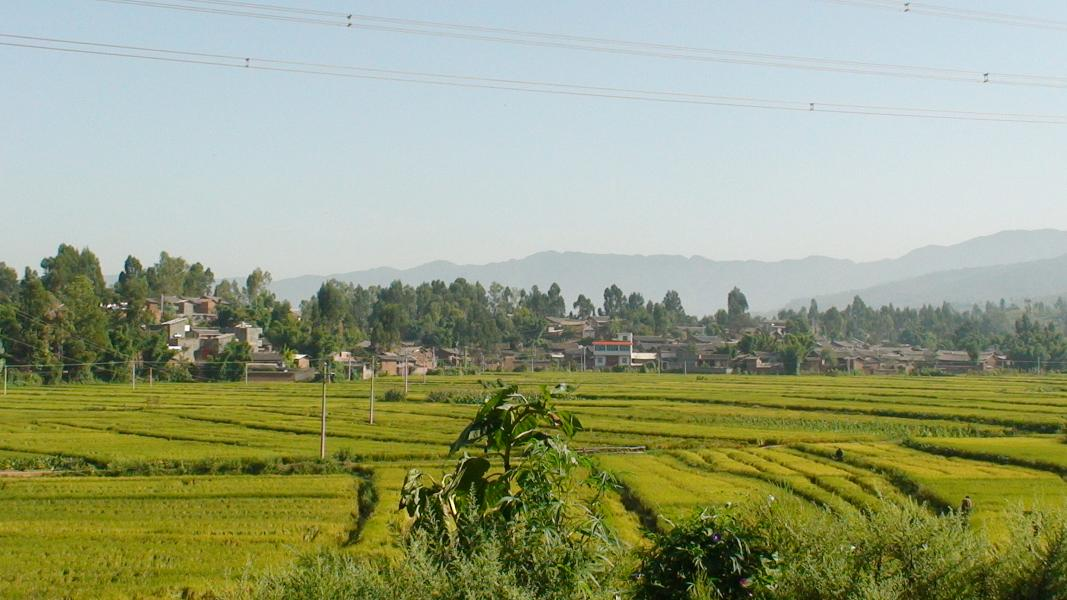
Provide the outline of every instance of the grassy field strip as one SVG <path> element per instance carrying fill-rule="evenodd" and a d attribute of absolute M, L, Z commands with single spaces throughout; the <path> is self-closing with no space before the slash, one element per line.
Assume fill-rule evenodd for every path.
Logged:
<path fill-rule="evenodd" d="M 804 477 L 814 485 L 840 498 L 854 508 L 862 510 L 876 506 L 880 496 L 855 480 L 853 474 L 833 464 L 829 464 L 792 453 L 786 448 L 765 448 L 763 449 L 751 449 L 751 453 L 795 472 Z"/>
<path fill-rule="evenodd" d="M 318 442 L 318 435 L 271 431 L 267 431 L 208 422 L 197 422 L 175 417 L 152 415 L 138 415 L 137 418 L 122 419 L 100 418 L 79 418 L 53 419 L 49 422 L 74 428 L 104 431 L 169 439 L 274 449 L 280 451 L 306 451 Z"/>
<path fill-rule="evenodd" d="M 1020 436 L 984 439 L 965 439 L 923 438 L 909 441 L 908 446 L 918 449 L 948 456 L 955 456 L 1005 464 L 1011 464 L 1054 472 L 1062 476 L 1067 475 L 1067 445 L 1061 436 Z"/>
<path fill-rule="evenodd" d="M 837 471 L 843 473 L 847 480 L 859 487 L 869 498 L 882 498 L 899 501 L 907 497 L 900 490 L 884 477 L 870 470 L 857 467 L 843 461 L 839 461 L 816 454 L 806 453 L 791 447 L 783 447 L 775 450 L 781 455 L 787 455 L 799 458 L 809 464 L 817 464 L 830 465 Z"/>
<path fill-rule="evenodd" d="M 612 455 L 599 457 L 601 465 L 616 475 L 627 491 L 640 505 L 638 509 L 650 513 L 659 527 L 666 526 L 666 520 L 677 519 L 687 514 L 696 507 L 710 503 L 741 502 L 759 496 L 765 497 L 776 494 L 781 494 L 783 490 L 777 486 L 759 480 L 727 473 L 702 472 L 688 468 L 676 458 L 661 454 L 647 454 L 632 456 Z"/>
<path fill-rule="evenodd" d="M 1031 398 L 1026 401 L 1022 401 L 1000 397 L 984 397 L 971 395 L 955 398 L 933 395 L 907 395 L 884 393 L 870 393 L 862 395 L 850 395 L 846 396 L 808 393 L 781 394 L 785 398 L 832 402 L 845 401 L 853 401 L 875 403 L 884 403 L 896 405 L 919 405 L 925 407 L 964 409 L 989 409 L 1000 410 L 1013 407 L 1025 407 L 1028 412 L 1062 414 L 1067 410 L 1067 398 L 1063 398 L 1064 402 L 1052 402 L 1052 398 L 1038 400 Z"/>
<path fill-rule="evenodd" d="M 716 397 L 682 397 L 666 394 L 655 397 L 628 394 L 623 397 L 633 401 L 666 399 L 678 402 L 715 403 L 731 406 L 743 406 L 787 410 L 920 419 L 946 419 L 1048 432 L 1058 430 L 1067 411 L 1060 415 L 998 409 L 963 409 L 952 406 L 930 406 L 868 401 L 859 401 L 849 398 L 820 399 L 786 398 L 780 395 L 767 397 L 751 396 L 744 399 Z"/>
<path fill-rule="evenodd" d="M 815 483 L 808 477 L 794 470 L 767 459 L 763 456 L 752 451 L 742 450 L 733 450 L 727 452 L 729 456 L 738 462 L 748 465 L 757 471 L 756 477 L 789 490 L 795 495 L 816 505 L 827 508 L 835 512 L 842 513 L 855 509 L 850 503 L 836 494 Z"/>
<path fill-rule="evenodd" d="M 170 595 L 175 589 L 208 589 L 247 569 L 282 565 L 300 550 L 323 544 L 334 545 L 343 540 L 351 523 L 358 480 L 348 475 L 330 476 L 255 476 L 148 478 L 46 478 L 0 482 L 0 585 L 5 597 L 53 597 L 58 591 L 68 598 L 108 598 Z"/>
<path fill-rule="evenodd" d="M 945 507 L 958 507 L 963 496 L 970 495 L 974 501 L 975 522 L 991 525 L 997 523 L 997 516 L 1006 509 L 1021 505 L 1028 507 L 1061 505 L 1067 496 L 1067 483 L 1054 474 L 1020 467 L 999 465 L 979 461 L 941 456 L 888 443 L 866 444 L 851 443 L 839 446 L 844 450 L 846 462 L 880 471 L 900 486 L 902 478 L 912 484 L 909 494 Z M 834 450 L 828 446 L 809 447 L 804 449 L 826 455 Z"/>
<path fill-rule="evenodd" d="M 844 414 L 833 420 L 826 419 L 825 415 L 812 412 L 712 404 L 686 404 L 658 401 L 602 406 L 593 401 L 584 403 L 569 402 L 564 405 L 577 414 L 594 414 L 600 416 L 657 423 L 682 421 L 690 424 L 768 426 L 778 428 L 817 431 L 852 432 L 868 432 L 891 436 L 931 434 L 936 431 L 958 435 L 1001 434 L 1004 427 L 967 424 L 952 420 L 939 420 Z"/>
<path fill-rule="evenodd" d="M 376 425 L 369 425 L 364 419 L 354 420 L 329 411 L 328 430 L 333 436 L 384 441 L 397 441 L 411 443 L 448 444 L 451 440 L 439 423 L 423 419 L 408 419 L 404 422 L 390 422 L 388 417 L 376 418 Z M 301 434 L 318 434 L 320 430 L 320 415 L 296 416 L 229 411 L 225 416 L 208 416 L 191 411 L 163 411 L 168 414 L 195 421 L 235 426 L 255 430 Z"/>
<path fill-rule="evenodd" d="M 4 434 L 0 439 L 0 449 L 51 455 L 60 455 L 83 458 L 98 465 L 121 462 L 172 460 L 231 459 L 267 459 L 279 456 L 279 452 L 268 449 L 186 441 L 167 441 L 159 438 L 109 432 L 87 432 L 54 426 L 48 430 Z"/>

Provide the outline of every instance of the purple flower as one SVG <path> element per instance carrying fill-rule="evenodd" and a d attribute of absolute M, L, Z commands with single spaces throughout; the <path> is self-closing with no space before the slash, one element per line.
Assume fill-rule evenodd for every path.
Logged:
<path fill-rule="evenodd" d="M 718 533 L 714 533 L 711 537 L 711 541 L 714 543 L 718 543 L 721 539 L 721 537 Z"/>
<path fill-rule="evenodd" d="M 752 582 L 749 578 L 745 577 L 740 579 L 739 583 L 742 588 L 747 588 L 751 586 Z"/>

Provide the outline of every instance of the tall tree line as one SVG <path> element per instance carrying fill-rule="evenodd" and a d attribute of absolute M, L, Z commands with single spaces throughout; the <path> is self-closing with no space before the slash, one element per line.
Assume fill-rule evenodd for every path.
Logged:
<path fill-rule="evenodd" d="M 40 270 L 27 268 L 21 275 L 0 262 L 0 338 L 7 363 L 33 365 L 46 381 L 98 379 L 120 381 L 129 376 L 129 361 L 163 364 L 173 356 L 161 334 L 151 327 L 157 317 L 146 308 L 150 299 L 211 294 L 220 297 L 218 327 L 229 327 L 241 322 L 257 324 L 276 349 L 322 357 L 341 350 L 355 350 L 367 339 L 378 350 L 393 348 L 402 341 L 413 341 L 427 346 L 522 349 L 545 343 L 546 317 L 601 318 L 610 332 L 631 332 L 641 335 L 669 335 L 680 326 L 702 326 L 706 333 L 734 337 L 749 334 L 749 347 L 767 346 L 750 330 L 766 320 L 750 315 L 746 295 L 735 287 L 726 298 L 726 308 L 700 319 L 687 313 L 677 292 L 669 290 L 659 302 L 612 285 L 604 290 L 600 305 L 581 294 L 569 307 L 559 286 L 516 288 L 493 283 L 487 287 L 461 278 L 452 282 L 434 281 L 412 286 L 398 281 L 386 286 L 362 286 L 330 280 L 296 309 L 270 292 L 271 273 L 257 268 L 242 281 L 216 279 L 210 267 L 163 252 L 150 266 L 129 255 L 113 287 L 106 284 L 98 258 L 90 251 L 64 244 L 40 263 Z M 857 297 L 847 307 L 821 310 L 813 300 L 807 309 L 782 310 L 776 317 L 787 323 L 794 354 L 810 348 L 812 338 L 901 344 L 976 352 L 996 347 L 1023 365 L 1067 366 L 1067 345 L 1062 334 L 1067 325 L 1067 304 L 1061 299 L 1054 303 L 1031 302 L 1019 307 L 1001 301 L 961 310 L 947 304 L 917 308 L 870 307 Z"/>

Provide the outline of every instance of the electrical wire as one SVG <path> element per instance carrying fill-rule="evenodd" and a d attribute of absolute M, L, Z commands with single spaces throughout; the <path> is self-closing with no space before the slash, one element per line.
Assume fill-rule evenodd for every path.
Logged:
<path fill-rule="evenodd" d="M 971 111 L 786 100 L 711 95 L 670 91 L 578 85 L 553 82 L 493 78 L 425 72 L 381 69 L 346 65 L 292 61 L 244 56 L 205 53 L 79 41 L 0 33 L 0 38 L 13 41 L 0 41 L 1 46 L 58 52 L 252 70 L 346 78 L 400 82 L 464 88 L 505 90 L 532 93 L 669 103 L 806 112 L 911 118 L 1066 125 L 1067 115 Z"/>
<path fill-rule="evenodd" d="M 1067 76 L 1059 76 L 996 72 L 977 69 L 943 68 L 736 51 L 582 36 L 441 22 L 313 10 L 277 5 L 219 0 L 94 0 L 100 2 L 157 8 L 213 15 L 222 15 L 316 25 L 519 45 L 660 58 L 836 73 L 957 82 L 1060 88 L 1067 88 Z M 200 5 L 212 5 L 245 9 L 219 8 Z"/>
<path fill-rule="evenodd" d="M 1005 13 L 965 9 L 916 1 L 894 0 L 821 0 L 824 2 L 885 10 L 908 14 L 916 14 L 990 23 L 997 24 L 1060 31 L 1067 31 L 1067 22 Z"/>

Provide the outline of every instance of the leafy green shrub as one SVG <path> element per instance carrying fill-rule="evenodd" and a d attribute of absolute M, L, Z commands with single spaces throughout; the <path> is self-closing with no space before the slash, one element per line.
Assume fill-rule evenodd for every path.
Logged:
<path fill-rule="evenodd" d="M 158 378 L 160 381 L 173 382 L 190 382 L 194 380 L 190 365 L 186 363 L 167 363 L 158 373 Z"/>
<path fill-rule="evenodd" d="M 427 396 L 426 401 L 436 403 L 451 403 L 452 393 L 451 391 L 441 390 L 432 390 Z"/>
<path fill-rule="evenodd" d="M 1063 600 L 1067 599 L 1067 517 L 1062 510 L 1038 512 L 1017 511 L 1009 516 L 1010 541 L 994 549 L 994 563 L 990 596 L 1002 600 Z"/>
<path fill-rule="evenodd" d="M 639 600 L 663 600 L 704 597 L 729 599 L 750 597 L 757 593 L 773 590 L 778 568 L 778 559 L 769 542 L 753 529 L 740 523 L 729 508 L 715 511 L 707 509 L 677 525 L 667 533 L 655 536 L 651 547 L 642 553 L 640 565 L 635 575 L 634 597 Z"/>
<path fill-rule="evenodd" d="M 237 599 L 282 600 L 424 600 L 430 598 L 476 600 L 524 600 L 584 598 L 597 598 L 597 595 L 578 591 L 545 595 L 518 583 L 506 560 L 501 554 L 502 543 L 490 542 L 469 555 L 457 556 L 445 566 L 427 548 L 427 543 L 416 536 L 406 545 L 404 560 L 392 560 L 385 558 L 363 558 L 335 551 L 302 556 L 292 568 L 245 585 L 243 589 L 231 596 Z M 600 595 L 605 600 L 611 596 Z"/>
<path fill-rule="evenodd" d="M 989 600 L 998 597 L 989 593 L 989 577 L 996 577 L 987 539 L 967 524 L 966 517 L 955 514 L 935 515 L 924 506 L 912 501 L 898 503 L 883 501 L 870 511 L 839 514 L 803 508 L 797 503 L 777 502 L 760 510 L 756 526 L 778 553 L 781 569 L 776 588 L 768 597 L 786 600 L 826 600 L 846 598 L 870 598 L 904 600 Z"/>
<path fill-rule="evenodd" d="M 571 598 L 602 594 L 614 564 L 611 558 L 618 546 L 606 526 L 600 506 L 601 496 L 614 482 L 586 457 L 571 450 L 565 441 L 583 428 L 577 417 L 555 409 L 553 401 L 566 393 L 565 385 L 552 390 L 543 387 L 540 396 L 520 395 L 516 387 L 500 385 L 487 397 L 474 418 L 451 446 L 451 453 L 470 447 L 482 448 L 482 456 L 463 455 L 452 472 L 435 481 L 417 469 L 409 471 L 402 490 L 400 507 L 409 514 L 411 539 L 439 565 L 464 565 L 473 558 L 488 554 L 499 557 L 506 578 L 536 598 Z"/>
<path fill-rule="evenodd" d="M 34 457 L 20 457 L 0 458 L 0 470 L 23 471 L 41 471 L 45 470 L 69 473 L 88 474 L 93 473 L 94 467 L 82 458 L 61 456 L 36 456 Z"/>
<path fill-rule="evenodd" d="M 406 395 L 404 391 L 398 388 L 390 388 L 383 393 L 382 400 L 386 402 L 398 402 L 406 400 Z"/>
<path fill-rule="evenodd" d="M 44 381 L 40 375 L 33 371 L 26 371 L 15 368 L 7 368 L 8 385 L 12 387 L 27 386 L 41 385 Z"/>
<path fill-rule="evenodd" d="M 433 390 L 427 396 L 427 401 L 437 403 L 460 404 L 478 404 L 484 401 L 484 393 L 479 391 L 438 390 Z"/>

